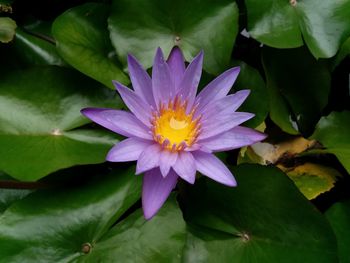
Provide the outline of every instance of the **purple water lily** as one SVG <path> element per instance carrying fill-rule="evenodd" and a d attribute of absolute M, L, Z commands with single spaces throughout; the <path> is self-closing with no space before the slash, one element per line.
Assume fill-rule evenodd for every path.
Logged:
<path fill-rule="evenodd" d="M 116 144 L 109 152 L 106 159 L 112 162 L 123 162 L 137 160 L 136 174 L 145 173 L 143 179 L 142 202 L 145 219 L 149 219 L 154 216 L 166 200 L 176 184 L 179 177 L 191 184 L 195 182 L 196 171 L 218 182 L 233 187 L 237 184 L 230 170 L 212 153 L 234 149 L 253 144 L 264 139 L 266 135 L 249 128 L 237 126 L 252 118 L 255 114 L 236 111 L 249 94 L 250 90 L 242 90 L 230 95 L 228 94 L 239 73 L 239 67 L 232 68 L 226 71 L 211 82 L 196 96 L 198 84 L 202 73 L 203 52 L 200 52 L 186 68 L 181 50 L 174 46 L 167 61 L 164 60 L 162 51 L 159 47 L 155 56 L 152 73 L 152 79 L 136 59 L 132 56 L 128 55 L 128 66 L 131 80 L 134 91 L 115 81 L 114 85 L 131 112 L 111 109 L 95 108 L 86 108 L 81 111 L 84 115 L 102 126 L 128 138 Z"/>

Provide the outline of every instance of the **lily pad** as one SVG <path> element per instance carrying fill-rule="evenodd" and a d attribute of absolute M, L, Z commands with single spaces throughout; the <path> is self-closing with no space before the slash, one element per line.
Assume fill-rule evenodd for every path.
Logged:
<path fill-rule="evenodd" d="M 0 78 L 0 169 L 20 180 L 30 181 L 39 179 L 54 171 L 79 164 L 87 164 L 104 162 L 107 151 L 117 140 L 111 133 L 95 129 L 89 129 L 83 126 L 90 122 L 79 113 L 81 109 L 88 106 L 119 108 L 120 102 L 112 91 L 102 89 L 100 84 L 72 70 L 53 66 L 48 66 L 19 71 L 14 71 Z"/>
<path fill-rule="evenodd" d="M 349 138 L 350 130 L 350 111 L 344 111 L 342 112 L 333 112 L 328 116 L 322 118 L 317 125 L 316 129 L 314 133 L 311 138 L 319 141 L 325 147 L 327 152 L 335 155 L 350 174 L 350 136 Z"/>
<path fill-rule="evenodd" d="M 302 46 L 304 40 L 314 57 L 319 58 L 328 58 L 335 55 L 340 45 L 350 33 L 350 25 L 347 20 L 350 15 L 350 1 L 327 1 L 309 0 L 307 1 L 293 0 L 288 1 L 284 0 L 269 0 L 265 1 L 255 0 L 245 0 L 248 16 L 248 28 L 250 35 L 265 44 L 277 48 L 293 48 Z"/>
<path fill-rule="evenodd" d="M 140 198 L 141 190 L 141 178 L 134 175 L 134 167 L 124 172 L 115 171 L 108 175 L 100 175 L 86 182 L 82 182 L 78 185 L 47 190 L 39 190 L 10 206 L 0 217 L 0 247 L 0 257 L 3 262 L 67 262 L 77 258 L 86 252 L 86 247 L 95 245 L 122 214 L 128 209 Z"/>
<path fill-rule="evenodd" d="M 119 63 L 116 59 L 115 53 L 109 39 L 109 33 L 107 29 L 107 19 L 110 9 L 109 5 L 94 3 L 88 3 L 68 10 L 58 17 L 53 23 L 52 32 L 57 44 L 57 50 L 64 60 L 83 73 L 93 78 L 102 83 L 106 86 L 114 90 L 112 80 L 117 80 L 124 84 L 128 84 L 129 80 L 119 67 Z"/>
<path fill-rule="evenodd" d="M 248 164 L 239 166 L 233 170 L 238 183 L 237 188 L 229 188 L 203 178 L 197 182 L 195 186 L 185 190 L 182 196 L 186 197 L 184 207 L 185 218 L 190 224 L 190 232 L 184 254 L 185 258 L 184 262 L 208 262 L 228 262 L 233 260 L 237 262 L 257 262 L 261 263 L 268 262 L 308 262 L 323 263 L 337 262 L 337 252 L 335 237 L 329 224 L 325 218 L 298 190 L 286 175 L 276 168 Z"/>
<path fill-rule="evenodd" d="M 166 203 L 152 220 L 146 222 L 140 209 L 115 226 L 104 235 L 94 246 L 90 254 L 82 255 L 76 262 L 113 262 L 116 260 L 122 262 L 162 262 L 166 263 L 171 262 L 181 263 L 182 253 L 186 238 L 186 225 L 182 217 L 181 211 L 178 207 L 174 195 L 168 199 Z"/>
<path fill-rule="evenodd" d="M 1 190 L 0 188 L 0 215 L 13 203 L 24 198 L 26 196 L 34 190 L 24 189 L 3 189 L 3 186 Z M 1 187 L 3 182 L 7 182 L 12 178 L 8 176 L 7 175 L 0 172 L 0 185 Z"/>
<path fill-rule="evenodd" d="M 39 65 L 57 65 L 61 66 L 65 64 L 62 59 L 58 54 L 56 49 L 55 44 L 31 34 L 20 28 L 17 28 L 15 40 L 12 46 L 15 52 L 14 57 L 22 63 L 28 66 Z"/>
<path fill-rule="evenodd" d="M 336 235 L 337 239 L 338 248 L 339 256 L 339 263 L 350 263 L 349 251 L 350 243 L 350 200 L 345 201 L 341 202 L 335 204 L 330 208 L 326 211 L 326 215 Z"/>
<path fill-rule="evenodd" d="M 263 63 L 267 81 L 267 85 L 270 96 L 270 118 L 284 131 L 293 134 L 300 132 L 306 136 L 312 134 L 314 127 L 321 116 L 322 111 L 327 104 L 331 81 L 330 73 L 326 64 L 324 61 L 318 61 L 304 48 L 280 50 L 266 47 L 263 50 Z"/>
<path fill-rule="evenodd" d="M 109 20 L 109 27 L 112 42 L 117 52 L 119 59 L 126 65 L 127 52 L 137 57 L 143 65 L 147 68 L 151 67 L 156 49 L 157 47 L 161 47 L 167 56 L 174 45 L 178 46 L 182 49 L 185 59 L 189 62 L 202 48 L 205 52 L 204 61 L 204 69 L 210 73 L 216 75 L 220 73 L 228 67 L 233 46 L 238 30 L 238 8 L 234 1 L 227 0 L 213 1 L 209 0 L 199 1 L 192 1 L 180 0 L 176 1 L 168 0 L 151 0 L 147 1 L 139 0 L 114 0 L 112 6 L 111 14 Z"/>

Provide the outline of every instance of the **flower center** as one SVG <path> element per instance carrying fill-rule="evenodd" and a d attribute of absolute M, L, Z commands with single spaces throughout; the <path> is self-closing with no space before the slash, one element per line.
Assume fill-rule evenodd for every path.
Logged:
<path fill-rule="evenodd" d="M 155 140 L 165 148 L 174 151 L 178 151 L 182 150 L 187 147 L 192 145 L 196 140 L 198 136 L 200 129 L 199 118 L 193 119 L 195 108 L 188 114 L 186 114 L 187 103 L 181 103 L 177 96 L 174 101 L 170 101 L 167 105 L 161 103 L 159 112 L 154 112 L 152 121 L 153 127 L 153 136 Z"/>

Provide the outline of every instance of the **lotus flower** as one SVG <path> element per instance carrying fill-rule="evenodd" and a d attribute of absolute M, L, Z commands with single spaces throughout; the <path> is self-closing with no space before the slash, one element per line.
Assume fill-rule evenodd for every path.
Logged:
<path fill-rule="evenodd" d="M 86 108 L 81 111 L 85 116 L 102 126 L 128 138 L 116 144 L 108 153 L 106 160 L 113 162 L 124 162 L 137 160 L 136 174 L 144 173 L 142 195 L 142 205 L 145 218 L 149 219 L 154 216 L 166 200 L 180 178 L 191 184 L 195 183 L 196 171 L 222 184 L 233 187 L 237 185 L 234 177 L 230 171 L 213 153 L 234 149 L 253 144 L 262 140 L 266 137 L 263 133 L 239 125 L 252 118 L 255 114 L 236 111 L 249 94 L 250 90 L 242 90 L 228 96 L 228 94 L 239 73 L 239 67 L 232 68 L 224 72 L 210 83 L 196 96 L 198 84 L 200 80 L 202 70 L 203 52 L 200 52 L 186 68 L 182 52 L 178 47 L 174 47 L 171 52 L 167 61 L 164 59 L 162 50 L 158 48 L 154 61 L 151 78 L 136 59 L 132 55 L 128 55 L 128 65 L 133 91 L 115 80 L 113 82 L 122 99 L 131 112 L 102 108 Z"/>

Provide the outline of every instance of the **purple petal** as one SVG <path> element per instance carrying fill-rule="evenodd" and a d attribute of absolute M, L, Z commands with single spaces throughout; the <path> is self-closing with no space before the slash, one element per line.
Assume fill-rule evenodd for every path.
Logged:
<path fill-rule="evenodd" d="M 267 136 L 266 134 L 262 133 L 250 128 L 238 126 L 230 130 L 217 136 L 212 137 L 209 139 L 200 141 L 200 144 L 212 151 L 225 151 L 239 148 L 245 146 L 251 145 L 260 141 L 264 140 Z"/>
<path fill-rule="evenodd" d="M 126 105 L 134 115 L 148 127 L 151 127 L 150 118 L 151 120 L 151 109 L 149 105 L 143 100 L 134 92 L 120 83 L 115 81 L 112 81 L 123 100 Z"/>
<path fill-rule="evenodd" d="M 186 181 L 192 184 L 195 182 L 196 169 L 196 165 L 195 160 L 193 156 L 190 152 L 182 151 L 183 152 L 179 152 L 177 160 L 173 167 L 174 170 L 178 175 L 180 177 Z"/>
<path fill-rule="evenodd" d="M 159 144 L 155 143 L 147 147 L 140 155 L 137 164 L 136 170 L 136 174 L 139 174 L 159 166 L 159 162 L 160 156 L 162 149 Z"/>
<path fill-rule="evenodd" d="M 132 84 L 133 88 L 134 89 L 136 94 L 139 96 L 146 102 L 150 105 L 155 106 L 152 89 L 152 81 L 149 75 L 148 74 L 141 65 L 136 59 L 136 58 L 131 55 L 128 55 L 128 67 Z"/>
<path fill-rule="evenodd" d="M 132 114 L 124 111 L 118 110 L 99 108 L 86 108 L 82 110 L 81 109 L 81 113 L 93 121 L 104 127 L 124 136 L 129 137 L 137 137 L 149 140 L 153 140 L 148 128 L 142 123 Z"/>
<path fill-rule="evenodd" d="M 167 103 L 175 94 L 174 82 L 173 81 L 168 64 L 165 62 L 161 48 L 158 48 L 156 54 L 154 61 L 152 72 L 152 82 L 153 94 L 156 105 L 159 109 L 160 102 Z"/>
<path fill-rule="evenodd" d="M 229 69 L 220 75 L 206 86 L 197 96 L 195 104 L 199 104 L 197 111 L 198 114 L 201 114 L 204 108 L 209 102 L 225 97 L 229 92 L 239 73 L 240 69 L 239 67 Z"/>
<path fill-rule="evenodd" d="M 128 138 L 116 144 L 108 153 L 106 159 L 107 161 L 116 162 L 124 162 L 137 160 L 142 152 L 146 149 L 145 148 L 149 146 L 152 142 L 150 141 L 137 138 Z"/>
<path fill-rule="evenodd" d="M 250 90 L 242 90 L 233 94 L 226 96 L 225 97 L 214 101 L 206 106 L 203 112 L 202 119 L 205 119 L 211 116 L 216 115 L 226 115 L 234 113 L 242 104 L 248 96 L 250 94 Z"/>
<path fill-rule="evenodd" d="M 142 199 L 142 204 L 144 216 L 147 220 L 153 217 L 164 203 L 176 185 L 177 180 L 178 176 L 176 174 L 173 170 L 170 171 L 167 177 L 163 178 L 161 174 L 159 169 L 156 168 L 145 173 L 143 178 Z"/>
<path fill-rule="evenodd" d="M 177 159 L 178 153 L 176 152 L 172 152 L 168 150 L 163 150 L 160 155 L 159 164 L 160 170 L 163 177 L 166 177 L 168 174 L 170 170 L 170 169 L 175 163 Z"/>
<path fill-rule="evenodd" d="M 206 139 L 217 135 L 227 131 L 254 117 L 255 115 L 251 113 L 241 112 L 234 112 L 233 114 L 225 115 L 214 115 L 209 118 L 208 118 L 202 122 L 201 132 L 199 136 L 198 137 L 198 141 Z"/>
<path fill-rule="evenodd" d="M 197 151 L 192 153 L 195 159 L 197 170 L 204 175 L 216 181 L 225 185 L 232 186 L 236 186 L 237 184 L 235 179 L 229 169 L 224 165 L 220 159 L 219 159 L 214 155 L 210 153 L 200 152 L 202 151 Z"/>
<path fill-rule="evenodd" d="M 183 77 L 185 71 L 185 67 L 184 58 L 181 50 L 176 45 L 171 51 L 169 56 L 167 62 L 169 66 L 171 74 L 172 74 L 175 86 L 175 91 L 179 90 L 181 81 Z"/>
<path fill-rule="evenodd" d="M 198 86 L 202 72 L 203 56 L 203 51 L 201 51 L 193 60 L 190 64 L 186 69 L 182 80 L 180 85 L 181 89 L 179 90 L 178 94 L 188 101 L 188 109 L 191 109 L 195 100 L 196 95 Z"/>

